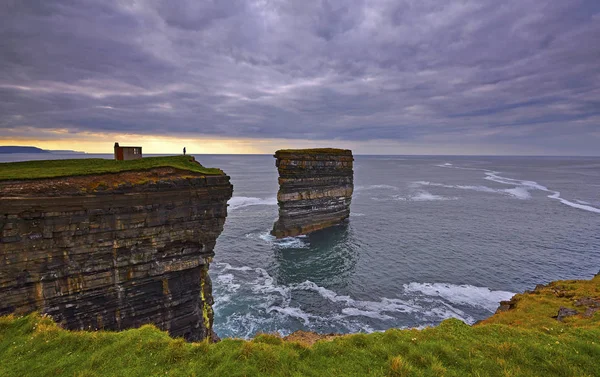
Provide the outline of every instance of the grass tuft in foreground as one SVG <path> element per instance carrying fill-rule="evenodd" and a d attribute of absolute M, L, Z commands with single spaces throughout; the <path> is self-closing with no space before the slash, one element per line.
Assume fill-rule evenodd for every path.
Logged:
<path fill-rule="evenodd" d="M 56 160 L 32 161 L 5 163 L 0 163 L 0 180 L 28 180 L 50 178 L 92 175 L 110 173 L 117 173 L 127 171 L 141 171 L 154 168 L 169 167 L 209 175 L 220 175 L 224 173 L 218 168 L 207 168 L 196 162 L 192 156 L 169 156 L 167 157 L 149 157 L 137 160 L 123 161 L 119 161 L 107 159 L 78 159 Z"/>
<path fill-rule="evenodd" d="M 302 343 L 286 341 L 275 335 L 262 334 L 249 341 L 226 339 L 217 344 L 199 343 L 190 344 L 178 339 L 172 339 L 152 326 L 120 332 L 70 332 L 61 329 L 49 319 L 35 314 L 20 318 L 9 316 L 0 318 L 0 376 L 8 376 L 189 376 L 600 376 L 600 311 L 589 310 L 600 297 L 600 275 L 589 281 L 561 281 L 525 294 L 518 295 L 511 301 L 515 308 L 498 314 L 475 326 L 469 326 L 456 319 L 448 319 L 437 327 L 420 330 L 405 330 L 393 329 L 380 333 L 340 336 L 328 341 L 320 341 L 311 346 Z M 561 306 L 577 310 L 579 314 L 566 318 L 563 323 L 553 318 Z"/>

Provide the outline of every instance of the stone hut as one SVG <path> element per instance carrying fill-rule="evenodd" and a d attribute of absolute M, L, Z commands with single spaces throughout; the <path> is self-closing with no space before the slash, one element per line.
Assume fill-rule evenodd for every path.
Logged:
<path fill-rule="evenodd" d="M 133 160 L 142 158 L 142 147 L 136 146 L 120 146 L 117 141 L 114 146 L 114 156 L 115 160 Z"/>

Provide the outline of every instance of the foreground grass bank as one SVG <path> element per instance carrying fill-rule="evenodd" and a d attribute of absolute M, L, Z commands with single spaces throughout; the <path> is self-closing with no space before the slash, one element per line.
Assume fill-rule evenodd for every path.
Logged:
<path fill-rule="evenodd" d="M 170 167 L 202 174 L 211 175 L 218 175 L 223 174 L 220 169 L 212 168 L 207 168 L 196 162 L 192 156 L 169 156 L 165 157 L 149 157 L 136 160 L 124 161 L 120 161 L 105 159 L 78 159 L 56 160 L 32 161 L 5 163 L 0 163 L 0 181 L 5 180 L 26 180 L 90 175 L 112 173 L 117 173 L 127 171 L 140 171 L 163 167 Z"/>
<path fill-rule="evenodd" d="M 589 281 L 562 281 L 538 288 L 534 292 L 515 296 L 509 305 L 512 309 L 497 314 L 476 326 L 469 326 L 455 319 L 446 320 L 438 327 L 421 330 L 389 330 L 383 333 L 347 335 L 309 345 L 285 340 L 273 335 L 261 335 L 250 341 L 226 339 L 217 344 L 200 343 L 190 344 L 178 339 L 172 339 L 152 326 L 117 333 L 105 332 L 71 332 L 60 329 L 49 319 L 35 314 L 20 318 L 0 317 L 0 376 L 166 376 L 464 376 L 600 376 L 600 311 L 595 310 L 600 294 L 600 275 Z M 560 321 L 554 318 L 562 306 L 578 312 Z"/>

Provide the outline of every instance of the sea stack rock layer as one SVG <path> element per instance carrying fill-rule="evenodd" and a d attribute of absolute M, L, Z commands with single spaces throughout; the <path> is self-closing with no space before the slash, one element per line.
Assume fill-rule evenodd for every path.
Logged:
<path fill-rule="evenodd" d="M 218 339 L 213 331 L 212 289 L 208 271 L 216 241 L 222 231 L 227 213 L 227 201 L 232 195 L 232 186 L 227 175 L 206 175 L 169 168 L 158 168 L 148 171 L 27 181 L 0 182 L 0 315 L 14 313 L 18 315 L 36 311 L 49 315 L 66 329 L 89 330 L 103 329 L 120 330 L 152 323 L 175 337 L 183 337 L 188 340 Z"/>
<path fill-rule="evenodd" d="M 320 149 L 278 150 L 274 155 L 279 174 L 279 187 L 278 195 L 279 219 L 274 225 L 272 233 L 275 237 L 280 238 L 305 234 L 341 223 L 349 217 L 351 200 L 353 189 L 353 156 L 350 150 L 324 148 Z"/>

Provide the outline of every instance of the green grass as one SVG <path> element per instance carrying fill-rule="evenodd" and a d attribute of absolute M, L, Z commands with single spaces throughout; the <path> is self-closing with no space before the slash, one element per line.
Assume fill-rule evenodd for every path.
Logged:
<path fill-rule="evenodd" d="M 178 339 L 172 339 L 152 326 L 121 332 L 71 332 L 60 329 L 49 319 L 35 314 L 20 318 L 0 316 L 0 376 L 7 376 L 219 376 L 600 376 L 600 311 L 590 318 L 575 316 L 561 323 L 552 318 L 561 306 L 574 307 L 574 299 L 581 297 L 600 297 L 600 276 L 590 281 L 573 281 L 561 282 L 531 294 L 517 295 L 517 309 L 495 315 L 477 326 L 469 326 L 455 319 L 446 320 L 439 326 L 422 330 L 389 330 L 383 333 L 359 334 L 338 337 L 331 341 L 321 341 L 311 346 L 285 341 L 275 335 L 259 335 L 251 341 L 226 339 L 217 344 L 199 343 L 190 344 Z"/>
<path fill-rule="evenodd" d="M 145 170 L 162 167 L 169 167 L 209 175 L 220 175 L 224 173 L 219 169 L 213 168 L 206 168 L 194 161 L 193 157 L 189 156 L 171 156 L 167 157 L 150 157 L 137 160 L 125 161 L 120 161 L 105 159 L 79 159 L 57 160 L 33 161 L 6 163 L 0 163 L 0 181 L 5 180 L 26 180 L 61 177 L 90 175 L 110 173 L 116 173 L 126 171 L 136 171 Z"/>

